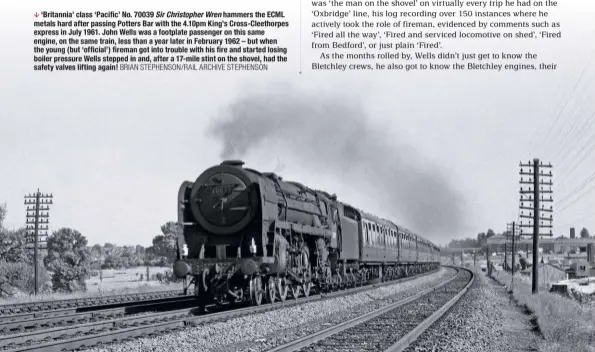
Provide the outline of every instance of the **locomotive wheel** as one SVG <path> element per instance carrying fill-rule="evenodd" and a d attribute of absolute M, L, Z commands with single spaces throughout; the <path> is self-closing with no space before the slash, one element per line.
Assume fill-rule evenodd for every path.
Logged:
<path fill-rule="evenodd" d="M 350 281 L 349 286 L 350 288 L 358 286 L 357 285 L 357 278 L 355 274 L 351 273 L 350 275 L 349 273 Z"/>
<path fill-rule="evenodd" d="M 255 276 L 257 277 L 253 277 L 250 281 L 250 300 L 252 305 L 259 306 L 261 305 L 263 297 L 263 293 L 262 280 L 260 276 Z"/>
<path fill-rule="evenodd" d="M 287 297 L 288 291 L 289 288 L 287 284 L 287 280 L 284 278 L 279 278 L 276 280 L 277 284 L 277 290 L 279 298 L 281 302 L 285 302 Z"/>
<path fill-rule="evenodd" d="M 291 294 L 293 298 L 293 299 L 297 300 L 299 298 L 301 289 L 301 285 L 297 284 L 292 284 L 291 287 Z"/>
<path fill-rule="evenodd" d="M 310 292 L 312 285 L 311 281 L 306 283 L 302 284 L 302 287 L 304 294 L 305 297 L 309 297 Z"/>
<path fill-rule="evenodd" d="M 331 282 L 331 291 L 335 291 L 338 290 L 339 286 L 339 282 L 338 277 L 336 274 L 334 276 L 333 274 L 330 280 Z"/>
<path fill-rule="evenodd" d="M 268 284 L 267 282 L 266 288 L 267 294 L 267 298 L 270 303 L 274 303 L 275 302 L 276 294 L 276 285 L 275 280 L 273 277 L 269 277 Z"/>

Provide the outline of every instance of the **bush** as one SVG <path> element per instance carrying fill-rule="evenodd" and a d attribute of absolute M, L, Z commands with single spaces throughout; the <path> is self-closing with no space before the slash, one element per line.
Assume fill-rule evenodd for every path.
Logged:
<path fill-rule="evenodd" d="M 19 292 L 29 294 L 33 294 L 35 285 L 34 270 L 33 264 L 22 261 L 23 262 L 7 262 L 3 260 L 0 260 L 0 296 L 5 297 L 12 296 Z M 51 292 L 51 276 L 41 263 L 38 267 L 39 281 L 39 292 Z"/>

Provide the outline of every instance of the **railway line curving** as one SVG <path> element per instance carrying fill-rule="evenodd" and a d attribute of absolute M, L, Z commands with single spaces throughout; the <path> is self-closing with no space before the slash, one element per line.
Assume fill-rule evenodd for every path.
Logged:
<path fill-rule="evenodd" d="M 474 276 L 470 270 L 457 268 L 458 272 L 456 276 L 431 288 L 422 291 L 417 294 L 342 323 L 300 338 L 269 350 L 266 352 L 325 351 L 364 351 L 369 350 L 391 352 L 400 352 L 405 350 L 411 343 L 449 310 L 467 291 L 473 282 Z"/>
<path fill-rule="evenodd" d="M 426 273 L 405 278 L 328 293 L 317 293 L 308 297 L 302 296 L 298 299 L 244 308 L 227 310 L 233 305 L 224 306 L 223 311 L 197 315 L 198 308 L 185 308 L 140 315 L 125 316 L 121 308 L 114 310 L 74 314 L 72 321 L 79 321 L 75 325 L 63 326 L 47 329 L 24 332 L 20 328 L 20 333 L 5 335 L 0 335 L 0 351 L 59 351 L 85 348 L 103 344 L 122 341 L 165 333 L 204 323 L 230 319 L 236 317 L 273 310 L 313 301 L 356 293 L 387 285 L 391 285 L 407 281 L 436 272 L 436 270 Z M 77 319 L 83 314 L 93 314 L 98 321 L 85 322 Z M 113 313 L 119 313 L 115 319 L 104 320 L 100 317 L 113 317 Z M 12 322 L 12 327 L 20 322 Z M 55 317 L 50 319 L 59 319 L 64 317 Z M 89 315 L 85 315 L 85 319 L 89 319 Z"/>

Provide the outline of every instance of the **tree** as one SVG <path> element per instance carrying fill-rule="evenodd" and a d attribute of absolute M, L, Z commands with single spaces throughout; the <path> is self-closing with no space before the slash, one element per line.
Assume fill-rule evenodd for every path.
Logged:
<path fill-rule="evenodd" d="M 8 262 L 3 259 L 0 259 L 0 296 L 11 296 L 15 293 L 15 289 L 24 293 L 31 294 L 34 292 L 35 282 L 34 268 L 31 262 L 26 261 L 14 262 Z M 51 279 L 49 274 L 42 264 L 40 265 L 38 274 L 39 284 L 39 292 L 46 292 L 51 291 Z"/>
<path fill-rule="evenodd" d="M 136 245 L 136 254 L 140 256 L 143 256 L 145 253 L 145 249 L 144 247 L 140 245 Z"/>
<path fill-rule="evenodd" d="M 590 235 L 587 229 L 588 228 L 583 227 L 580 233 L 580 237 L 583 238 L 590 238 Z"/>
<path fill-rule="evenodd" d="M 455 249 L 460 248 L 475 248 L 479 247 L 478 242 L 476 239 L 472 238 L 467 238 L 463 239 L 452 239 L 448 246 Z"/>
<path fill-rule="evenodd" d="M 100 244 L 96 244 L 92 247 L 92 251 L 98 254 L 98 255 L 102 255 L 103 253 L 103 249 L 101 245 Z"/>
<path fill-rule="evenodd" d="M 181 231 L 181 229 L 178 223 L 169 221 L 165 224 L 161 226 L 161 230 L 164 236 L 170 241 L 175 243 L 176 240 L 178 235 Z"/>
<path fill-rule="evenodd" d="M 7 212 L 5 204 L 1 204 L 0 207 L 0 228 L 1 230 L 3 226 L 3 222 L 6 216 L 6 212 Z"/>
<path fill-rule="evenodd" d="M 495 236 L 495 234 L 493 230 L 492 229 L 488 229 L 486 236 L 486 239 L 491 237 Z"/>
<path fill-rule="evenodd" d="M 47 244 L 48 254 L 44 261 L 46 268 L 53 272 L 52 279 L 52 286 L 54 291 L 60 291 L 73 292 L 79 290 L 86 290 L 85 279 L 89 276 L 90 258 L 90 252 L 87 246 L 87 240 L 81 233 L 76 230 L 67 228 L 62 228 L 52 233 L 47 239 Z"/>
<path fill-rule="evenodd" d="M 153 245 L 147 249 L 147 252 L 153 255 L 158 257 L 162 257 L 167 262 L 172 263 L 175 259 L 175 248 L 178 234 L 181 232 L 181 228 L 177 223 L 173 222 L 168 222 L 161 227 L 162 234 L 158 235 L 154 237 L 152 243 Z"/>
<path fill-rule="evenodd" d="M 25 293 L 34 293 L 34 269 L 33 265 L 34 261 L 33 255 L 33 251 L 26 247 L 26 229 L 8 230 L 0 228 L 0 296 L 9 296 L 16 292 L 15 289 Z M 40 291 L 43 292 L 47 290 L 50 278 L 46 270 L 40 265 L 39 277 Z M 39 253 L 43 256 L 43 250 Z"/>
<path fill-rule="evenodd" d="M 17 262 L 28 261 L 30 254 L 26 247 L 26 229 L 10 230 L 0 229 L 0 258 L 8 262 Z"/>

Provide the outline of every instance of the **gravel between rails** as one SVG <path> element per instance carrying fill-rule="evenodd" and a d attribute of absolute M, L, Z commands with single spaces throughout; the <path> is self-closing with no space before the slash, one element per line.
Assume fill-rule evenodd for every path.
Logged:
<path fill-rule="evenodd" d="M 525 315 L 510 299 L 504 288 L 486 277 L 484 272 L 476 271 L 475 275 L 476 279 L 470 289 L 450 311 L 421 335 L 404 352 L 440 351 L 449 352 L 508 352 L 537 351 L 537 343 L 540 338 L 532 329 L 529 316 Z"/>
<path fill-rule="evenodd" d="M 472 276 L 467 270 L 461 270 L 457 278 L 442 288 L 436 290 L 414 301 L 393 309 L 383 314 L 303 348 L 299 352 L 324 351 L 335 351 L 339 352 L 346 351 L 382 351 L 391 346 L 431 315 L 438 310 L 460 292 L 469 282 Z"/>
<path fill-rule="evenodd" d="M 267 312 L 234 318 L 224 322 L 205 324 L 153 338 L 143 338 L 128 342 L 88 349 L 87 352 L 158 351 L 180 352 L 185 351 L 254 351 L 265 350 L 298 338 L 340 321 L 354 317 L 412 295 L 422 290 L 454 276 L 455 270 L 442 267 L 438 272 L 406 282 L 382 287 L 346 296 L 320 300 Z"/>

